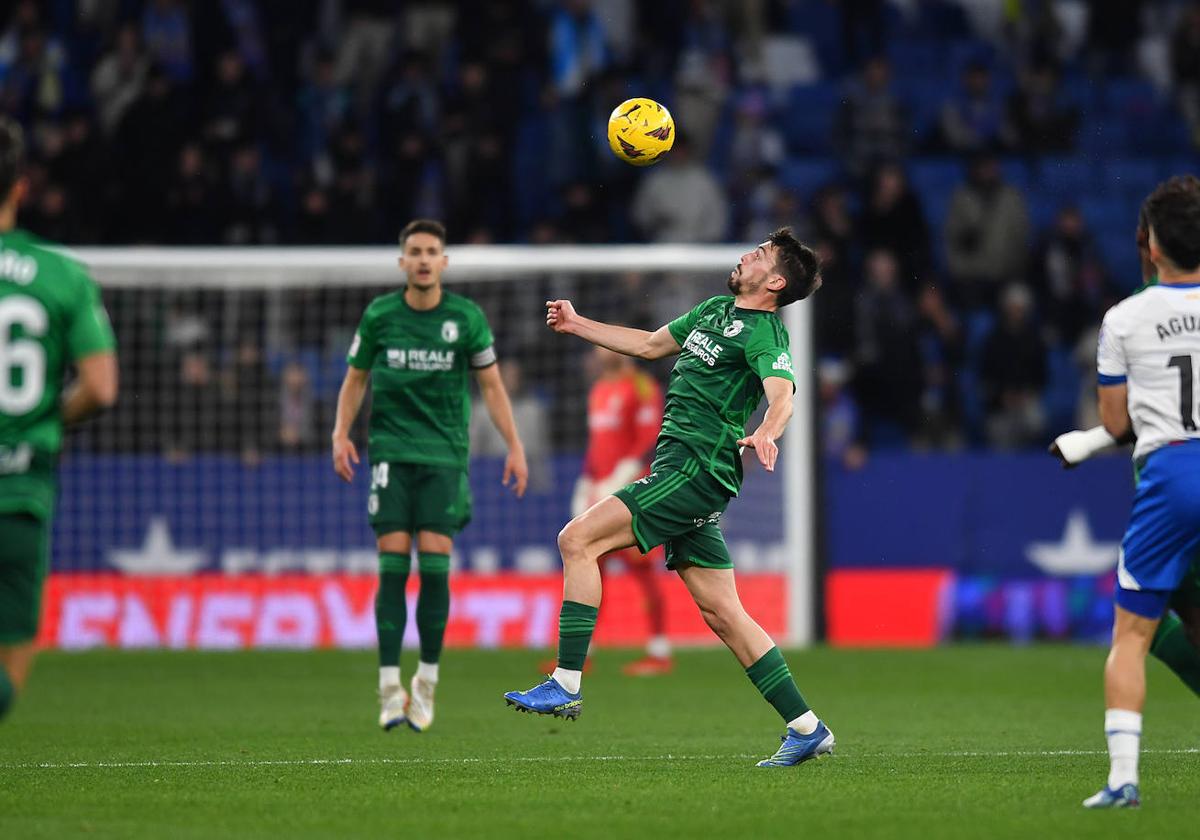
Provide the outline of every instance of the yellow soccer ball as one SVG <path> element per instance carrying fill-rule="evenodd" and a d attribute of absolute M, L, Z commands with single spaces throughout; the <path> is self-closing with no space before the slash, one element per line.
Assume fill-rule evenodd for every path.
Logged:
<path fill-rule="evenodd" d="M 672 147 L 675 137 L 674 122 L 668 110 L 653 100 L 645 98 L 632 98 L 620 104 L 610 115 L 608 125 L 608 139 L 610 147 L 618 159 L 635 166 L 650 166 L 662 159 Z"/>

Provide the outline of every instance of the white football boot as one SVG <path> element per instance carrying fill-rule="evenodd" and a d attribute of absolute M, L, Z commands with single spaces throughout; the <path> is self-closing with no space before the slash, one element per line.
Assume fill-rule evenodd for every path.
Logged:
<path fill-rule="evenodd" d="M 429 728 L 434 719 L 434 694 L 437 684 L 422 679 L 414 674 L 411 684 L 411 694 L 407 710 L 407 720 L 409 727 L 418 732 L 422 732 Z"/>
<path fill-rule="evenodd" d="M 400 684 L 380 690 L 380 695 L 381 710 L 379 720 L 379 724 L 383 730 L 387 731 L 406 722 L 406 707 L 408 703 L 408 695 Z"/>

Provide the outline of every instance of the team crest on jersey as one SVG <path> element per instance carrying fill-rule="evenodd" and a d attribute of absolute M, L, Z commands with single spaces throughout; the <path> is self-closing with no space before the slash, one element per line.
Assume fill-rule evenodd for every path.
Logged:
<path fill-rule="evenodd" d="M 459 336 L 459 330 L 457 322 L 451 320 L 447 320 L 442 324 L 441 335 L 444 342 L 451 343 L 457 341 Z"/>
<path fill-rule="evenodd" d="M 734 320 L 731 324 L 724 328 L 723 333 L 724 337 L 731 338 L 737 336 L 744 329 L 744 323 L 740 320 Z"/>

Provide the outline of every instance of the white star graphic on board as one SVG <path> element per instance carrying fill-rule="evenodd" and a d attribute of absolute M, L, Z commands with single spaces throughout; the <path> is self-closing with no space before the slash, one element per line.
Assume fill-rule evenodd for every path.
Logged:
<path fill-rule="evenodd" d="M 1119 542 L 1097 541 L 1093 537 L 1084 509 L 1075 508 L 1068 515 L 1061 540 L 1054 542 L 1034 542 L 1028 545 L 1025 552 L 1030 562 L 1047 574 L 1059 575 L 1097 574 L 1111 570 L 1117 563 Z"/>
<path fill-rule="evenodd" d="M 128 575 L 186 575 L 194 572 L 206 564 L 208 558 L 204 550 L 178 548 L 174 546 L 166 518 L 161 516 L 151 518 L 142 546 L 134 549 L 114 549 L 109 552 L 109 563 Z"/>

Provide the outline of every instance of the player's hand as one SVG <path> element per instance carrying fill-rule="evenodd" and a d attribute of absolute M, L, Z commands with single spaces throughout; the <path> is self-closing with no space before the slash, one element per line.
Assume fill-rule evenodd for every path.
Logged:
<path fill-rule="evenodd" d="M 773 472 L 779 451 L 774 439 L 761 429 L 752 435 L 738 440 L 737 445 L 754 449 L 759 461 L 768 472 Z"/>
<path fill-rule="evenodd" d="M 529 472 L 524 450 L 519 448 L 509 451 L 505 461 L 502 483 L 505 487 L 511 486 L 518 497 L 523 497 L 527 486 Z"/>
<path fill-rule="evenodd" d="M 555 300 L 546 302 L 547 309 L 546 322 L 551 329 L 559 333 L 570 333 L 578 318 L 577 314 L 570 300 Z"/>
<path fill-rule="evenodd" d="M 333 439 L 332 452 L 333 467 L 336 473 L 347 483 L 352 482 L 354 474 L 353 465 L 360 464 L 359 456 L 353 442 L 347 437 Z"/>
<path fill-rule="evenodd" d="M 1071 462 L 1064 454 L 1057 441 L 1048 446 L 1048 452 L 1059 460 L 1061 466 L 1065 469 L 1072 469 L 1078 466 L 1078 462 Z"/>

